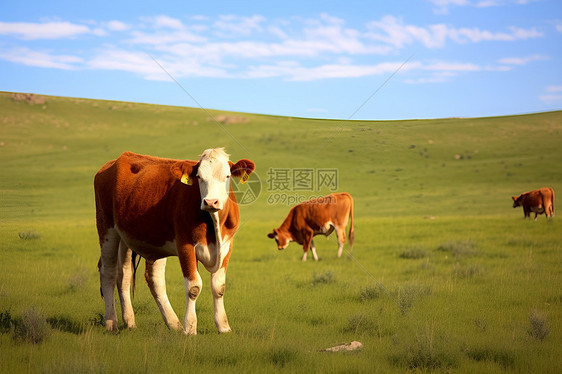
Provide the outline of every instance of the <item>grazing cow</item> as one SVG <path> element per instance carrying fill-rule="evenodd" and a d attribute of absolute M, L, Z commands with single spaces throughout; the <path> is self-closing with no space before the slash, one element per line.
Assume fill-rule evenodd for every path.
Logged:
<path fill-rule="evenodd" d="M 279 228 L 268 234 L 269 238 L 275 239 L 279 250 L 285 249 L 292 240 L 304 246 L 303 247 L 304 253 L 302 261 L 307 261 L 307 251 L 311 248 L 314 260 L 318 260 L 316 249 L 314 244 L 313 237 L 320 234 L 327 236 L 331 234 L 335 229 L 338 241 L 338 252 L 337 256 L 341 257 L 346 238 L 345 229 L 348 223 L 348 218 L 351 217 L 351 221 L 349 231 L 349 246 L 351 252 L 354 240 L 353 217 L 353 199 L 349 193 L 345 192 L 341 192 L 314 199 L 309 200 L 299 204 L 290 209 L 289 214 Z"/>
<path fill-rule="evenodd" d="M 512 196 L 513 202 L 513 209 L 521 205 L 523 208 L 525 218 L 530 217 L 530 213 L 534 211 L 535 215 L 534 219 L 536 222 L 538 214 L 546 214 L 547 219 L 551 218 L 554 214 L 554 202 L 555 198 L 553 188 L 546 187 L 535 190 L 524 193 L 518 196 Z"/>
<path fill-rule="evenodd" d="M 186 334 L 197 334 L 196 300 L 202 288 L 202 281 L 198 271 L 198 261 L 211 273 L 211 288 L 214 300 L 214 319 L 219 332 L 231 331 L 223 304 L 226 268 L 232 251 L 232 240 L 239 226 L 239 209 L 229 181 L 230 176 L 241 177 L 244 182 L 255 167 L 252 161 L 244 159 L 233 165 L 222 148 L 204 150 L 199 161 L 165 159 L 126 152 L 116 159 L 105 164 L 96 174 L 94 182 L 97 226 L 101 251 L 100 266 L 100 283 L 105 302 L 105 320 L 107 331 L 117 330 L 117 320 L 114 298 L 114 289 L 117 284 L 124 322 L 130 329 L 136 326 L 129 293 L 130 285 L 133 278 L 132 250 L 146 259 L 146 280 L 167 326 L 171 329 L 180 330 L 182 326 L 171 306 L 166 293 L 165 276 L 166 257 L 178 255 L 185 282 L 187 305 L 183 329 Z"/>

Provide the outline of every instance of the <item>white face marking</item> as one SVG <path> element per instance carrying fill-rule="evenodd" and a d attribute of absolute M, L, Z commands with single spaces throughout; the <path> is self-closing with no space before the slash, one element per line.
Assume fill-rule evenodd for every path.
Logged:
<path fill-rule="evenodd" d="M 230 167 L 228 161 L 228 155 L 221 149 L 211 149 L 203 152 L 201 156 L 197 174 L 201 196 L 201 209 L 209 211 L 217 211 L 223 208 L 228 198 L 230 173 Z"/>
<path fill-rule="evenodd" d="M 285 241 L 284 243 L 281 242 L 278 236 L 276 234 L 274 238 L 278 246 L 278 249 L 281 250 L 282 250 L 288 247 L 288 246 L 291 241 L 290 239 Z"/>

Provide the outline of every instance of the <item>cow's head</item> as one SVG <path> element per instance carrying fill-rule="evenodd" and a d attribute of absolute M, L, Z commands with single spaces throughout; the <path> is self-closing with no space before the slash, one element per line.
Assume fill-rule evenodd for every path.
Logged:
<path fill-rule="evenodd" d="M 282 231 L 278 229 L 273 229 L 273 232 L 272 232 L 268 234 L 268 238 L 275 239 L 275 240 L 277 244 L 278 250 L 282 250 L 286 248 L 293 239 L 290 233 Z"/>
<path fill-rule="evenodd" d="M 521 195 L 517 197 L 516 196 L 512 196 L 513 204 L 513 208 L 515 208 L 521 206 L 522 202 L 522 199 L 523 195 Z"/>
<path fill-rule="evenodd" d="M 195 165 L 187 161 L 182 161 L 177 163 L 172 166 L 172 173 L 185 184 L 190 185 L 195 181 L 198 183 L 201 196 L 201 210 L 212 212 L 216 212 L 223 209 L 229 197 L 230 185 L 230 176 L 246 178 L 255 170 L 255 165 L 251 160 L 243 159 L 234 164 L 229 159 L 229 155 L 225 153 L 224 148 L 206 149 L 201 155 L 199 162 Z"/>

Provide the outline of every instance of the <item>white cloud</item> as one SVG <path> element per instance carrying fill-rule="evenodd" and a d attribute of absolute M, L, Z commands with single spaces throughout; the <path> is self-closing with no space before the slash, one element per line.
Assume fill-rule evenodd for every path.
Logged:
<path fill-rule="evenodd" d="M 255 31 L 259 32 L 262 31 L 261 24 L 267 20 L 263 16 L 255 15 L 251 17 L 244 17 L 233 15 L 225 15 L 221 16 L 220 15 L 218 20 L 214 22 L 213 29 L 220 35 L 224 37 L 246 36 L 251 35 Z"/>
<path fill-rule="evenodd" d="M 166 45 L 183 42 L 194 43 L 203 43 L 207 41 L 207 39 L 189 31 L 183 31 L 161 32 L 150 33 L 139 31 L 133 31 L 131 34 L 132 38 L 125 40 L 128 43 L 162 47 Z"/>
<path fill-rule="evenodd" d="M 16 63 L 20 63 L 24 65 L 29 66 L 67 70 L 73 70 L 77 69 L 79 64 L 83 63 L 83 59 L 79 57 L 67 55 L 55 55 L 45 52 L 33 51 L 24 47 L 2 52 L 0 54 L 0 59 L 2 59 Z"/>
<path fill-rule="evenodd" d="M 474 28 L 456 28 L 440 23 L 422 26 L 405 23 L 402 18 L 388 15 L 362 26 L 347 27 L 345 20 L 324 14 L 314 18 L 291 18 L 270 20 L 258 15 L 247 17 L 228 15 L 214 18 L 202 17 L 191 17 L 189 23 L 164 15 L 142 18 L 137 25 L 124 23 L 118 20 L 90 23 L 91 28 L 64 22 L 49 22 L 41 24 L 12 24 L 0 23 L 0 31 L 21 38 L 34 39 L 43 30 L 43 37 L 70 37 L 86 33 L 102 36 L 109 35 L 114 38 L 111 46 L 89 48 L 79 47 L 81 57 L 69 56 L 63 53 L 36 51 L 26 48 L 0 53 L 0 59 L 29 65 L 65 69 L 98 69 L 126 71 L 152 80 L 170 80 L 145 50 L 157 58 L 171 75 L 178 78 L 196 76 L 222 78 L 256 78 L 277 77 L 288 80 L 301 81 L 336 78 L 354 78 L 394 73 L 401 63 L 384 61 L 380 56 L 394 55 L 413 44 L 419 44 L 429 49 L 444 48 L 447 43 L 467 44 L 488 41 L 512 41 L 543 36 L 534 29 L 509 28 L 505 31 L 496 32 Z M 402 70 L 423 72 L 426 77 L 408 78 L 408 83 L 443 82 L 463 73 L 483 71 L 503 71 L 544 57 L 536 55 L 527 57 L 502 59 L 498 62 L 504 66 L 490 66 L 461 62 L 408 62 Z M 442 6 L 467 4 L 467 2 L 439 0 L 432 3 Z M 369 62 L 360 59 L 370 58 Z"/>
<path fill-rule="evenodd" d="M 151 22 L 156 29 L 167 29 L 180 30 L 185 29 L 181 21 L 177 19 L 164 15 L 160 15 L 152 18 L 148 18 L 148 21 Z"/>
<path fill-rule="evenodd" d="M 533 56 L 521 57 L 511 57 L 505 58 L 498 60 L 498 63 L 510 65 L 525 65 L 531 62 L 535 61 L 548 60 L 548 57 L 541 55 L 531 55 Z"/>
<path fill-rule="evenodd" d="M 427 77 L 405 79 L 404 82 L 410 84 L 416 84 L 437 83 L 442 83 L 450 81 L 452 77 L 459 75 L 457 73 L 449 71 L 443 72 L 438 72 L 431 75 Z"/>
<path fill-rule="evenodd" d="M 371 65 L 333 64 L 328 64 L 312 67 L 305 67 L 295 61 L 285 61 L 274 65 L 263 65 L 251 67 L 244 77 L 249 78 L 264 78 L 279 77 L 291 81 L 310 81 L 322 79 L 347 78 L 354 78 L 393 73 L 399 70 L 409 70 L 415 68 L 418 64 L 414 63 L 403 66 L 403 62 L 388 62 Z"/>
<path fill-rule="evenodd" d="M 113 20 L 108 22 L 107 21 L 106 28 L 112 31 L 125 31 L 129 29 L 129 26 L 123 22 L 115 20 Z"/>
<path fill-rule="evenodd" d="M 499 6 L 505 6 L 510 5 L 513 3 L 519 5 L 524 5 L 528 4 L 532 2 L 543 1 L 541 0 L 475 0 L 471 1 L 467 0 L 427 0 L 435 6 L 434 10 L 433 8 L 435 14 L 441 14 L 445 15 L 449 13 L 449 8 L 453 6 L 470 6 L 478 8 L 485 8 Z"/>
<path fill-rule="evenodd" d="M 477 43 L 487 41 L 514 41 L 542 37 L 544 34 L 534 29 L 525 29 L 513 27 L 509 27 L 507 32 L 494 32 L 477 28 L 452 28 L 443 24 L 434 24 L 426 27 L 404 24 L 402 19 L 392 16 L 384 16 L 378 21 L 371 22 L 366 26 L 370 29 L 365 35 L 370 39 L 393 45 L 397 48 L 402 48 L 407 45 L 419 42 L 428 48 L 443 48 L 448 39 L 461 44 L 469 42 Z"/>
<path fill-rule="evenodd" d="M 548 86 L 546 90 L 548 91 L 546 92 L 562 92 L 562 85 L 560 86 Z"/>
<path fill-rule="evenodd" d="M 540 100 L 549 105 L 562 105 L 562 85 L 552 85 L 554 86 L 550 86 L 546 87 L 546 90 L 547 94 L 544 94 L 539 96 L 539 100 Z"/>
<path fill-rule="evenodd" d="M 67 22 L 28 23 L 19 22 L 13 23 L 0 22 L 0 35 L 13 35 L 19 38 L 27 40 L 42 39 L 52 39 L 69 38 L 88 33 L 90 32 L 90 28 L 86 26 L 74 24 Z"/>
<path fill-rule="evenodd" d="M 549 95 L 541 95 L 540 94 L 539 99 L 547 104 L 551 105 L 556 104 L 562 104 L 562 94 L 557 95 L 555 94 L 551 94 Z"/>
<path fill-rule="evenodd" d="M 513 27 L 509 27 L 510 32 L 491 32 L 487 30 L 481 30 L 478 28 L 471 28 L 451 29 L 449 33 L 451 39 L 459 43 L 465 43 L 469 41 L 476 43 L 486 41 L 508 41 L 525 40 L 531 38 L 535 38 L 542 37 L 544 34 L 534 29 L 525 29 Z"/>
<path fill-rule="evenodd" d="M 449 10 L 449 6 L 453 5 L 458 6 L 464 6 L 469 4 L 469 1 L 465 0 L 430 0 L 428 1 L 432 3 L 436 6 L 434 9 L 434 13 L 439 14 L 448 14 Z"/>
<path fill-rule="evenodd" d="M 422 66 L 422 70 L 442 71 L 451 72 L 468 72 L 481 71 L 482 69 L 481 67 L 472 63 L 467 63 L 445 62 L 435 62 Z"/>
<path fill-rule="evenodd" d="M 484 8 L 498 6 L 504 5 L 504 1 L 500 0 L 482 0 L 484 1 L 479 1 L 474 5 L 478 8 Z"/>

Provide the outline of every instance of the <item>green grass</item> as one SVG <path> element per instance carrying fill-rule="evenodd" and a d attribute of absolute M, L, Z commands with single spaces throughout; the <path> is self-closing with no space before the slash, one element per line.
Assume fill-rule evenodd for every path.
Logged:
<path fill-rule="evenodd" d="M 498 118 L 347 122 L 239 114 L 251 120 L 247 123 L 217 126 L 201 109 L 48 97 L 44 107 L 11 100 L 9 93 L 0 93 L 0 250 L 3 256 L 0 268 L 0 372 L 203 372 L 401 372 L 412 371 L 463 372 L 560 372 L 562 321 L 562 228 L 557 219 L 524 220 L 520 209 L 511 209 L 511 195 L 548 185 L 559 191 L 562 184 L 562 133 L 562 112 Z M 225 304 L 233 333 L 220 336 L 215 330 L 208 272 L 200 268 L 204 286 L 197 303 L 199 335 L 192 338 L 168 331 L 143 279 L 141 263 L 134 304 L 138 329 L 112 334 L 104 332 L 97 263 L 99 250 L 95 229 L 92 177 L 102 164 L 126 150 L 166 157 L 194 159 L 204 148 L 225 146 L 232 159 L 251 158 L 263 183 L 258 201 L 241 207 L 242 226 L 236 238 L 228 271 Z M 335 236 L 315 240 L 320 261 L 301 262 L 302 248 L 295 244 L 280 252 L 266 235 L 283 221 L 288 205 L 268 204 L 267 175 L 268 168 L 337 168 L 340 190 L 350 192 L 355 198 L 355 246 L 338 260 Z M 185 311 L 185 289 L 177 258 L 169 259 L 166 276 L 170 300 L 181 320 Z M 319 350 L 354 340 L 364 343 L 359 353 L 326 353 Z"/>

